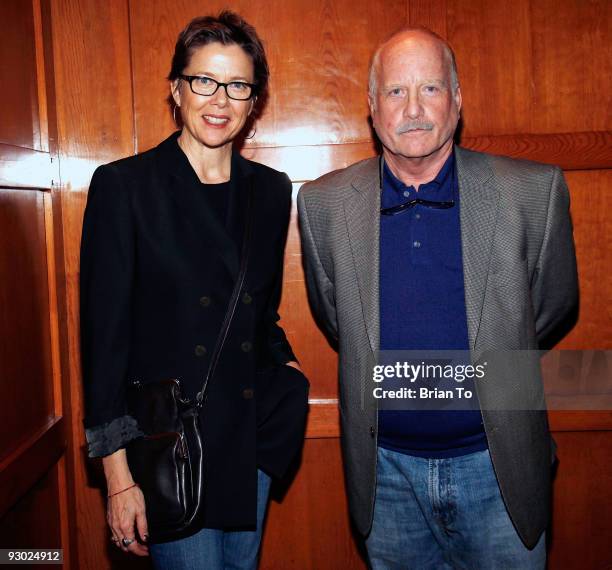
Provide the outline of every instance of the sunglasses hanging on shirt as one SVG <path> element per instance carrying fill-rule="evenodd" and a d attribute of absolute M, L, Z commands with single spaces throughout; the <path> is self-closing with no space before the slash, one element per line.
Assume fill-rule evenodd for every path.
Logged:
<path fill-rule="evenodd" d="M 380 215 L 390 216 L 399 214 L 412 208 L 417 205 L 420 205 L 428 208 L 437 209 L 447 209 L 452 208 L 455 204 L 455 200 L 445 201 L 434 201 L 418 198 L 414 198 L 401 204 L 380 209 Z M 383 173 L 383 166 L 384 164 L 381 156 L 380 163 L 380 185 L 382 189 Z M 454 172 L 453 173 L 453 179 L 452 183 L 453 193 L 455 190 Z"/>

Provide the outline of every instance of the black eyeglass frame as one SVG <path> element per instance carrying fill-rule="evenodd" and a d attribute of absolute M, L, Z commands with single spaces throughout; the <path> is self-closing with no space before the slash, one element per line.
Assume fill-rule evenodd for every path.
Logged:
<path fill-rule="evenodd" d="M 220 87 L 223 87 L 228 98 L 238 101 L 248 101 L 257 95 L 257 85 L 253 83 L 249 83 L 244 81 L 232 81 L 228 83 L 224 83 L 203 75 L 188 75 L 180 74 L 179 77 L 188 83 L 192 92 L 197 95 L 210 97 L 214 95 Z M 199 93 L 194 90 L 192 83 L 195 79 L 200 79 L 204 77 L 216 84 L 216 88 L 212 93 L 208 94 Z M 249 86 L 251 91 L 248 97 L 243 99 L 237 98 L 230 95 L 227 88 L 230 84 L 239 84 Z"/>

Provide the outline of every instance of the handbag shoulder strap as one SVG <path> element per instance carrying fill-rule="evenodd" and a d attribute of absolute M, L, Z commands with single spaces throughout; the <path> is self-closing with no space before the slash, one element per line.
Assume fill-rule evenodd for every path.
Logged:
<path fill-rule="evenodd" d="M 242 242 L 240 268 L 228 305 L 226 313 L 219 333 L 216 342 L 202 388 L 196 396 L 196 406 L 201 407 L 203 403 L 205 394 L 209 381 L 213 376 L 217 366 L 219 358 L 226 340 L 233 317 L 237 306 L 239 295 L 244 283 L 246 272 L 251 239 L 253 215 L 252 211 L 253 193 L 252 179 L 249 179 L 249 183 L 246 210 L 246 223 Z"/>

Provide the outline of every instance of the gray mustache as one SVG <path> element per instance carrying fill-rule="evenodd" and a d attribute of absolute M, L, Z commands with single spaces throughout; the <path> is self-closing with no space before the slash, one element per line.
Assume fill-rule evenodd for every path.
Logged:
<path fill-rule="evenodd" d="M 400 135 L 414 130 L 426 130 L 431 131 L 434 127 L 433 123 L 425 122 L 414 121 L 410 121 L 403 124 L 396 128 L 396 134 Z"/>

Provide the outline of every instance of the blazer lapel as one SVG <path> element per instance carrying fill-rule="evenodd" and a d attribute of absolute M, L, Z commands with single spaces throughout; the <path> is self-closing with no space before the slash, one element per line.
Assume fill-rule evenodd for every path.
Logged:
<path fill-rule="evenodd" d="M 470 348 L 475 349 L 481 317 L 497 214 L 499 192 L 492 182 L 493 174 L 486 161 L 481 155 L 470 153 L 456 146 L 455 151 L 459 185 L 462 249 L 467 319 Z"/>
<path fill-rule="evenodd" d="M 471 348 L 475 347 L 481 317 L 498 206 L 498 191 L 492 182 L 493 174 L 483 158 L 456 147 L 456 158 L 459 184 L 462 248 L 468 332 Z M 372 159 L 352 183 L 355 193 L 344 203 L 345 215 L 351 250 L 355 267 L 365 324 L 372 350 L 377 351 L 380 343 L 379 300 L 379 236 L 380 186 L 379 159 Z"/>
<path fill-rule="evenodd" d="M 356 177 L 352 183 L 355 192 L 344 202 L 345 215 L 351 250 L 356 272 L 364 319 L 372 350 L 376 352 L 379 348 L 380 327 L 379 316 L 379 223 L 380 199 L 379 164 L 378 159 L 372 159 L 365 167 L 360 176 Z"/>
<path fill-rule="evenodd" d="M 190 232 L 195 243 L 204 243 L 218 255 L 232 277 L 236 279 L 239 269 L 239 259 L 238 248 L 224 221 L 219 219 L 212 208 L 203 207 L 202 192 L 201 184 L 194 170 L 176 141 L 179 133 L 175 133 L 158 147 L 162 169 L 167 169 L 169 180 L 169 192 Z M 232 183 L 229 191 L 233 191 L 238 184 L 234 184 L 234 160 L 232 160 Z M 234 207 L 230 198 L 230 213 Z M 241 172 L 238 178 L 243 178 Z"/>
<path fill-rule="evenodd" d="M 239 256 L 242 245 L 244 232 L 246 227 L 246 222 L 248 195 L 253 185 L 256 185 L 256 180 L 249 162 L 237 153 L 233 151 L 232 158 L 230 188 L 230 197 L 228 208 L 226 228 L 235 245 L 235 252 L 237 255 L 233 256 L 232 263 L 236 263 L 235 269 L 237 274 L 239 267 Z"/>

